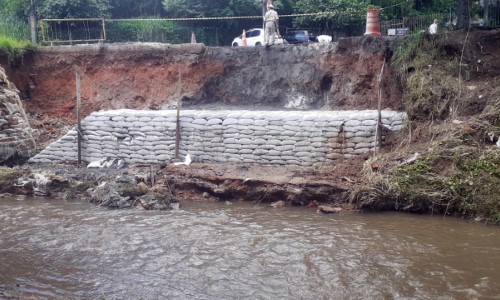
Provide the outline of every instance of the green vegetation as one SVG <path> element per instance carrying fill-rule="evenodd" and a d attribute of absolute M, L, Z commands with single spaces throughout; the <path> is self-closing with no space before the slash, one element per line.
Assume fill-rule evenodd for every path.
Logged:
<path fill-rule="evenodd" d="M 449 41 L 447 35 L 433 35 L 418 33 L 404 38 L 396 48 L 391 64 L 398 70 L 404 89 L 404 101 L 405 107 L 411 119 L 426 119 L 431 120 L 446 119 L 451 111 L 458 114 L 458 95 L 460 64 L 460 44 L 456 41 Z"/>
<path fill-rule="evenodd" d="M 0 36 L 0 55 L 7 57 L 8 61 L 12 62 L 21 59 L 26 52 L 26 51 L 30 51 L 34 49 L 33 45 L 29 42 L 25 41 L 19 41 L 15 39 L 4 36 Z"/>
<path fill-rule="evenodd" d="M 389 183 L 393 188 L 396 209 L 406 211 L 459 215 L 468 218 L 474 218 L 479 215 L 491 222 L 500 223 L 500 169 L 500 153 L 494 150 L 481 153 L 476 148 L 468 146 L 462 146 L 451 151 L 442 150 L 438 152 L 427 154 L 413 165 L 395 168 L 389 178 Z"/>
<path fill-rule="evenodd" d="M 90 18 L 122 19 L 127 18 L 141 18 L 145 16 L 160 18 L 188 18 L 260 16 L 263 9 L 263 1 L 245 0 L 145 0 L 138 1 L 126 0 L 0 0 L 0 13 L 26 21 L 31 11 L 37 19 Z M 392 19 L 436 13 L 453 13 L 460 15 L 456 10 L 466 6 L 458 5 L 466 0 L 410 0 L 406 1 L 396 0 L 273 0 L 273 4 L 281 15 L 311 13 L 321 13 L 323 14 L 280 19 L 280 28 L 300 27 L 326 34 L 334 34 L 338 32 L 355 35 L 362 34 L 365 28 L 366 12 L 367 8 L 380 8 L 381 19 Z M 230 20 L 201 20 L 179 21 L 176 26 L 196 31 L 199 40 L 208 45 L 226 45 L 245 28 L 258 27 L 262 24 L 261 19 L 234 19 Z M 123 25 L 112 23 L 111 30 L 125 29 L 125 33 L 111 32 L 118 40 L 136 41 L 149 37 L 160 43 L 163 39 L 175 41 L 175 33 L 169 32 L 171 28 L 160 23 L 148 33 L 143 27 L 148 25 L 141 24 L 139 29 L 134 30 L 131 25 Z M 89 29 L 87 24 L 80 22 L 65 27 L 55 23 L 49 30 L 54 32 L 54 39 L 61 39 L 56 35 L 67 29 L 75 30 L 75 34 Z M 481 15 L 481 7 L 475 4 L 473 14 Z M 22 41 L 25 37 L 6 35 Z M 27 26 L 23 25 L 23 31 L 27 32 Z M 186 39 L 183 33 L 181 40 Z M 165 34 L 159 31 L 165 29 Z M 31 3 L 34 3 L 32 11 Z M 73 35 L 67 31 L 67 35 Z"/>
<path fill-rule="evenodd" d="M 410 121 L 406 132 L 399 134 L 400 143 L 408 145 L 406 156 L 410 157 L 419 148 L 420 155 L 409 161 L 394 161 L 388 156 L 378 158 L 378 164 L 386 164 L 383 173 L 372 173 L 367 175 L 373 185 L 353 192 L 352 200 L 359 208 L 380 210 L 388 209 L 412 212 L 462 216 L 468 219 L 479 219 L 500 225 L 500 151 L 493 145 L 500 135 L 500 87 L 492 88 L 488 98 L 476 108 L 475 112 L 469 111 L 478 105 L 476 97 L 468 98 L 465 91 L 460 98 L 459 90 L 467 79 L 469 75 L 466 68 L 460 68 L 463 34 L 458 33 L 453 36 L 445 34 L 441 35 L 416 34 L 406 37 L 396 45 L 391 65 L 398 70 L 403 86 L 403 99 Z M 464 62 L 478 61 L 472 46 L 465 50 Z M 488 73 L 482 74 L 476 71 L 474 80 L 491 80 Z M 475 85 L 474 81 L 468 81 L 467 85 Z M 470 45 L 477 44 L 475 39 Z"/>
<path fill-rule="evenodd" d="M 29 33 L 28 29 L 27 22 L 22 22 L 20 18 L 14 15 L 7 14 L 0 11 L 0 36 L 4 36 L 12 38 L 18 40 L 29 40 Z"/>
<path fill-rule="evenodd" d="M 7 57 L 8 61 L 13 61 L 18 59 L 22 57 L 25 52 L 31 50 L 33 47 L 29 41 L 29 36 L 27 24 L 14 15 L 9 15 L 0 12 L 0 55 Z"/>

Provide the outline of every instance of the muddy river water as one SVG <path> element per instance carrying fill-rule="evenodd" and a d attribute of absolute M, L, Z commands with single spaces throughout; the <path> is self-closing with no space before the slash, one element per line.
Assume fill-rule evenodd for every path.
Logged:
<path fill-rule="evenodd" d="M 496 226 L 490 226 L 449 218 L 390 213 L 330 215 L 316 214 L 315 209 L 297 208 L 274 208 L 248 203 L 235 204 L 194 202 L 186 203 L 178 211 L 156 212 L 132 210 L 109 210 L 76 200 L 72 201 L 23 198 L 0 198 L 0 287 L 18 294 L 44 298 L 58 297 L 124 299 L 422 299 L 500 299 L 500 229 Z"/>

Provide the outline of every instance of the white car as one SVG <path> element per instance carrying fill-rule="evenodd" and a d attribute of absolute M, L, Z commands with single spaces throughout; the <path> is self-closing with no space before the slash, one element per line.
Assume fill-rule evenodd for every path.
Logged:
<path fill-rule="evenodd" d="M 265 36 L 264 30 L 261 28 L 254 28 L 246 31 L 246 36 L 247 46 L 261 46 L 265 44 L 264 38 Z M 231 45 L 234 46 L 242 46 L 242 35 L 240 35 L 233 40 Z M 283 38 L 276 34 L 275 36 L 275 40 L 274 44 L 284 44 L 285 42 Z"/>

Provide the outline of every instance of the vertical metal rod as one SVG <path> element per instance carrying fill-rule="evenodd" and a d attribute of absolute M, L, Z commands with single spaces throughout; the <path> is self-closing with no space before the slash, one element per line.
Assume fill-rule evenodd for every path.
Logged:
<path fill-rule="evenodd" d="M 178 90 L 177 109 L 176 128 L 175 157 L 177 159 L 179 158 L 180 136 L 180 111 L 182 103 L 181 98 L 181 90 L 182 74 L 180 70 L 179 72 Z"/>
<path fill-rule="evenodd" d="M 106 19 L 102 19 L 102 23 L 103 33 L 104 36 L 103 38 L 105 41 L 107 37 L 106 36 L 105 20 Z"/>
<path fill-rule="evenodd" d="M 78 144 L 78 164 L 81 164 L 81 139 L 82 141 L 81 132 L 81 118 L 80 114 L 81 102 L 81 91 L 80 89 L 81 85 L 81 81 L 80 74 L 78 70 L 76 70 L 76 90 L 77 100 L 76 98 L 77 104 L 77 124 Z"/>
<path fill-rule="evenodd" d="M 265 32 L 265 21 L 264 17 L 266 12 L 267 7 L 266 3 L 267 4 L 266 0 L 262 0 L 262 17 L 263 15 L 262 26 L 262 27 Z"/>
<path fill-rule="evenodd" d="M 382 90 L 381 83 L 385 65 L 385 61 L 384 60 L 380 73 L 378 80 L 378 112 L 377 117 L 376 134 L 374 157 L 377 153 L 377 150 L 381 148 L 382 144 L 381 137 L 382 139 L 381 130 L 381 106 Z"/>

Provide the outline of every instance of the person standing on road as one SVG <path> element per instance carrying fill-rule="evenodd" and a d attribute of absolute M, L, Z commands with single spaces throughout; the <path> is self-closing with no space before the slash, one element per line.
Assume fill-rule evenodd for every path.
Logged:
<path fill-rule="evenodd" d="M 272 4 L 268 4 L 268 10 L 264 16 L 265 30 L 265 42 L 266 46 L 274 45 L 275 41 L 275 35 L 278 34 L 279 36 L 278 25 L 278 21 L 279 17 Z"/>
<path fill-rule="evenodd" d="M 432 34 L 432 35 L 437 33 L 438 25 L 438 21 L 436 18 L 433 23 L 429 26 L 429 33 Z"/>

